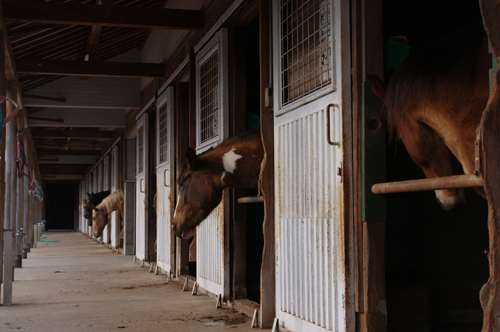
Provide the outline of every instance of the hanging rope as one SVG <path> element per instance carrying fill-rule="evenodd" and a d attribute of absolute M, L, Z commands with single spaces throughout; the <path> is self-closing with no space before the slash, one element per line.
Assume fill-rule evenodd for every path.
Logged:
<path fill-rule="evenodd" d="M 16 130 L 16 134 L 18 139 L 18 157 L 16 160 L 18 168 L 17 167 L 18 175 L 18 179 L 22 178 L 23 175 L 29 178 L 29 174 L 25 173 L 24 170 L 24 166 L 28 167 L 28 165 L 26 161 L 26 157 L 24 147 L 24 145 L 22 141 L 22 137 L 21 133 L 24 129 L 20 130 L 22 131 Z"/>

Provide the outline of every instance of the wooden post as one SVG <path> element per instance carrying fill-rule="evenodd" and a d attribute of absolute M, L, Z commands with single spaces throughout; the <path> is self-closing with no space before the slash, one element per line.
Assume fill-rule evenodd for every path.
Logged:
<path fill-rule="evenodd" d="M 361 332 L 371 331 L 376 332 L 386 331 L 386 323 L 387 319 L 385 291 L 385 261 L 384 256 L 385 220 L 362 219 L 362 181 L 361 177 L 362 171 L 361 157 L 362 153 L 361 131 L 362 131 L 360 110 L 362 106 L 361 87 L 368 74 L 375 74 L 383 78 L 383 45 L 382 22 L 382 0 L 357 0 L 353 2 L 352 15 L 352 29 L 353 79 L 352 86 L 353 94 L 352 98 L 353 108 L 352 124 L 353 130 L 352 136 L 353 146 L 353 193 L 355 253 L 355 300 L 354 307 L 357 314 L 357 329 Z M 364 189 L 369 191 L 370 187 Z"/>
<path fill-rule="evenodd" d="M 0 251 L 3 250 L 3 237 L 3 231 L 5 224 L 5 219 L 4 215 L 5 211 L 5 163 L 6 133 L 6 129 L 3 125 L 1 130 L 0 151 Z M 6 92 L 5 79 L 5 44 L 4 35 L 3 32 L 0 36 L 0 58 L 0 95 L 4 97 Z M 0 254 L 0 284 L 3 283 L 3 255 Z M 6 110 L 4 106 L 2 106 L 2 114 L 0 117 L 0 122 L 4 119 L 6 114 Z M 0 298 L 2 298 L 2 292 L 0 286 Z"/>
<path fill-rule="evenodd" d="M 274 218 L 275 214 L 274 183 L 274 115 L 272 105 L 268 104 L 272 99 L 269 89 L 271 86 L 271 74 L 270 57 L 272 50 L 270 46 L 270 38 L 271 34 L 270 21 L 270 0 L 261 0 L 259 4 L 259 22 L 260 26 L 259 30 L 260 38 L 260 84 L 261 88 L 260 95 L 260 112 L 261 132 L 264 149 L 264 158 L 261 166 L 260 181 L 261 192 L 264 198 L 264 221 L 263 226 L 264 244 L 261 271 L 261 299 L 259 312 L 260 316 L 261 328 L 271 328 L 276 314 L 275 303 L 276 286 L 275 262 L 276 258 L 275 253 L 275 222 Z"/>
<path fill-rule="evenodd" d="M 10 194 L 5 196 L 5 222 L 6 228 L 12 229 L 15 228 L 15 201 L 16 195 L 14 194 L 16 189 L 15 159 L 15 129 L 14 120 L 12 120 L 6 124 L 6 132 L 5 137 L 6 137 L 5 160 L 6 165 L 5 168 L 5 172 L 6 186 L 5 191 Z M 6 87 L 6 94 L 8 98 L 15 100 L 15 82 L 11 81 L 8 81 Z M 12 103 L 6 102 L 6 116 L 10 115 L 15 109 Z"/>
<path fill-rule="evenodd" d="M 480 294 L 481 305 L 484 311 L 482 332 L 500 331 L 500 247 L 499 243 L 500 225 L 500 176 L 500 150 L 498 144 L 500 140 L 500 99 L 499 92 L 500 76 L 498 66 L 492 77 L 490 97 L 480 124 L 482 147 L 482 170 L 485 190 L 488 201 L 489 214 L 488 218 L 489 238 L 490 247 L 488 255 L 490 274 L 488 281 L 482 288 Z M 488 35 L 493 56 L 500 59 L 500 4 L 494 0 L 479 0 L 485 29 Z"/>

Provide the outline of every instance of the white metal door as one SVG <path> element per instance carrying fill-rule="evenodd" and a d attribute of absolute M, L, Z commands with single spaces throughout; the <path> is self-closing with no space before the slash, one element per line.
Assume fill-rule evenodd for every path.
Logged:
<path fill-rule="evenodd" d="M 110 176 L 111 192 L 115 192 L 118 188 L 118 147 L 116 144 L 111 151 L 111 159 Z M 119 244 L 120 215 L 120 211 L 116 211 L 111 213 L 110 224 L 111 227 L 110 232 L 111 238 L 110 240 L 113 247 L 117 248 Z"/>
<path fill-rule="evenodd" d="M 137 162 L 136 167 L 137 172 L 136 175 L 136 239 L 135 244 L 136 258 L 144 260 L 146 257 L 146 236 L 147 232 L 146 227 L 146 214 L 147 202 L 146 202 L 148 159 L 148 113 L 144 113 L 137 121 L 137 153 L 136 158 Z"/>
<path fill-rule="evenodd" d="M 102 163 L 102 191 L 105 191 L 110 190 L 110 158 L 109 154 L 104 157 L 104 159 Z M 110 242 L 110 219 L 108 219 L 108 223 L 105 227 L 103 231 L 103 242 L 109 244 Z"/>
<path fill-rule="evenodd" d="M 197 139 L 197 154 L 201 153 L 212 147 L 216 146 L 228 137 L 228 87 L 227 64 L 227 29 L 222 29 L 212 39 L 197 55 L 196 69 L 197 99 L 197 121 L 196 125 Z M 220 294 L 224 298 L 229 298 L 229 242 L 225 232 L 224 218 L 225 214 L 223 199 L 221 203 L 196 229 L 197 253 L 197 281 L 199 286 L 215 294 Z"/>
<path fill-rule="evenodd" d="M 159 267 L 168 273 L 172 271 L 173 240 L 171 230 L 171 209 L 170 198 L 175 182 L 171 168 L 174 158 L 173 154 L 174 150 L 174 112 L 174 98 L 173 87 L 168 87 L 162 95 L 158 97 L 157 102 L 157 182 L 156 215 L 157 213 L 157 263 Z"/>
<path fill-rule="evenodd" d="M 99 188 L 99 184 L 98 167 L 96 167 L 92 172 L 92 193 L 96 193 L 100 192 Z M 89 235 L 90 233 L 92 237 L 93 236 L 93 232 L 92 227 L 89 226 Z"/>
<path fill-rule="evenodd" d="M 92 179 L 93 175 L 91 174 L 87 177 L 86 186 L 86 193 L 92 193 L 94 192 L 93 188 Z M 86 225 L 85 230 L 86 228 L 86 234 L 91 235 L 91 233 L 92 231 L 90 226 L 88 226 L 88 223 L 86 219 Z M 85 196 L 88 198 L 88 195 Z"/>
<path fill-rule="evenodd" d="M 346 281 L 343 215 L 343 196 L 341 184 L 342 150 L 342 112 L 350 112 L 349 3 L 345 0 L 275 0 L 273 9 L 274 15 L 274 48 L 275 162 L 275 181 L 276 213 L 275 224 L 276 246 L 276 314 L 282 326 L 291 331 L 351 331 L 355 327 L 348 324 L 354 314 L 346 305 Z M 331 141 L 334 145 L 328 143 L 328 135 Z"/>

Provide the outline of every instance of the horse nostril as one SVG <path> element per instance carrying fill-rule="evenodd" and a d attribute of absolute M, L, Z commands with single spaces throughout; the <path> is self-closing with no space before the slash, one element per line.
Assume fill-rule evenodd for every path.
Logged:
<path fill-rule="evenodd" d="M 176 225 L 174 224 L 172 224 L 172 230 L 175 234 L 176 230 Z"/>

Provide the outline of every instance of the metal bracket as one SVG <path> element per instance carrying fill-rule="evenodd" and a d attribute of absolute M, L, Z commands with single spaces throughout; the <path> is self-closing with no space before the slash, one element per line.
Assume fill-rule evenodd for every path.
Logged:
<path fill-rule="evenodd" d="M 222 297 L 220 293 L 217 297 L 216 305 L 216 309 L 222 308 Z"/>
<path fill-rule="evenodd" d="M 193 287 L 191 295 L 193 295 L 191 296 L 197 295 L 198 286 L 199 285 L 195 282 Z"/>
<path fill-rule="evenodd" d="M 279 320 L 280 319 L 276 318 L 275 317 L 272 329 L 272 332 L 279 332 Z"/>
<path fill-rule="evenodd" d="M 257 327 L 257 328 L 259 327 L 258 316 L 258 309 L 255 309 L 254 311 L 253 318 L 251 324 L 251 328 Z"/>

